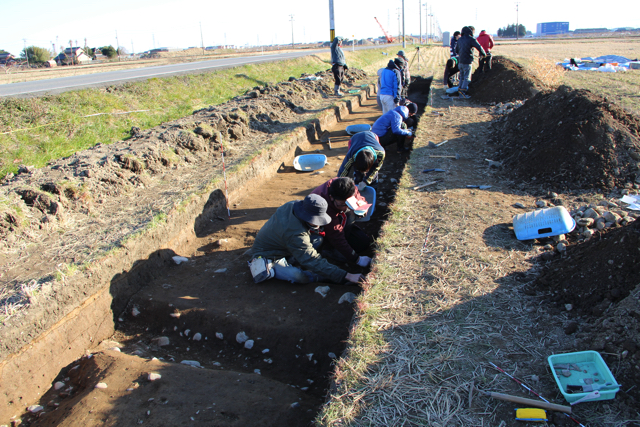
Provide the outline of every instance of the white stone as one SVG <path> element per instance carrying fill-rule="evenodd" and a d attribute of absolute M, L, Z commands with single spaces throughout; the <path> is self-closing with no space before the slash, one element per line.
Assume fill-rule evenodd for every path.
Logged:
<path fill-rule="evenodd" d="M 323 298 L 326 297 L 330 289 L 330 287 L 328 286 L 319 286 L 315 288 L 315 292 L 320 294 Z"/>
<path fill-rule="evenodd" d="M 160 347 L 169 345 L 170 343 L 170 341 L 168 337 L 164 336 L 160 337 L 159 337 L 152 340 L 154 344 Z"/>
<path fill-rule="evenodd" d="M 102 382 L 100 382 L 95 385 L 95 388 L 100 389 L 106 389 L 108 387 L 106 383 Z"/>
<path fill-rule="evenodd" d="M 185 360 L 181 361 L 181 364 L 185 364 L 186 365 L 200 368 L 201 366 L 199 362 L 198 361 L 188 360 Z"/>
<path fill-rule="evenodd" d="M 170 316 L 175 318 L 179 318 L 180 317 L 180 313 L 179 312 L 177 313 L 170 313 Z"/>
<path fill-rule="evenodd" d="M 225 273 L 227 270 L 227 268 L 221 268 L 223 269 L 218 269 L 213 272 L 215 273 Z"/>
<path fill-rule="evenodd" d="M 351 292 L 347 292 L 341 296 L 338 302 L 340 304 L 342 304 L 344 302 L 353 303 L 356 297 L 356 295 Z"/>
<path fill-rule="evenodd" d="M 162 376 L 160 374 L 156 373 L 148 373 L 148 380 L 151 381 L 155 381 L 161 379 Z"/>
<path fill-rule="evenodd" d="M 572 304 L 565 304 L 565 308 L 567 311 L 571 311 L 573 308 Z"/>
<path fill-rule="evenodd" d="M 262 353 L 265 354 L 269 352 L 269 349 L 266 349 L 262 350 Z"/>
<path fill-rule="evenodd" d="M 272 364 L 273 362 L 274 361 L 270 358 L 266 358 L 268 359 L 263 359 L 263 361 L 269 364 Z"/>
<path fill-rule="evenodd" d="M 121 349 L 118 347 L 113 347 L 108 349 L 109 350 L 119 352 L 121 352 Z"/>
<path fill-rule="evenodd" d="M 334 354 L 336 353 L 330 352 L 329 351 L 328 356 L 332 359 L 334 359 L 338 357 Z"/>
<path fill-rule="evenodd" d="M 184 262 L 187 262 L 188 260 L 189 259 L 181 256 L 174 256 L 172 258 L 175 263 L 179 265 Z"/>
<path fill-rule="evenodd" d="M 254 341 L 252 340 L 248 340 L 244 343 L 244 347 L 247 349 L 252 349 L 254 345 Z"/>
<path fill-rule="evenodd" d="M 310 354 L 306 354 L 306 358 L 307 356 L 310 362 L 311 361 L 313 357 L 313 353 L 308 353 Z"/>
<path fill-rule="evenodd" d="M 191 329 L 187 329 L 184 331 L 184 335 L 188 337 L 191 331 L 189 330 Z"/>
<path fill-rule="evenodd" d="M 28 407 L 28 411 L 32 413 L 37 413 L 43 410 L 44 409 L 42 406 L 38 405 L 33 405 Z"/>
<path fill-rule="evenodd" d="M 134 306 L 132 309 L 131 314 L 135 317 L 137 317 L 140 313 L 140 312 L 138 308 Z"/>
<path fill-rule="evenodd" d="M 535 202 L 535 205 L 540 208 L 543 208 L 547 206 L 547 203 L 544 201 L 540 200 Z"/>
<path fill-rule="evenodd" d="M 557 247 L 556 247 L 559 252 L 565 252 L 567 248 L 567 246 L 566 244 L 561 242 L 562 243 L 558 243 Z"/>
<path fill-rule="evenodd" d="M 60 381 L 59 381 L 54 384 L 54 390 L 59 390 L 65 386 L 65 383 Z"/>
<path fill-rule="evenodd" d="M 217 338 L 221 340 L 223 339 L 223 334 L 218 332 L 217 331 L 215 335 L 216 337 Z"/>
<path fill-rule="evenodd" d="M 195 341 L 199 341 L 203 338 L 202 337 L 200 333 L 196 333 L 196 335 L 195 333 L 192 339 Z"/>
<path fill-rule="evenodd" d="M 261 375 L 261 370 L 259 369 L 254 369 L 254 373 L 260 375 Z"/>
<path fill-rule="evenodd" d="M 236 336 L 236 341 L 241 344 L 245 343 L 249 338 L 248 337 L 245 333 L 246 332 L 239 332 Z"/>

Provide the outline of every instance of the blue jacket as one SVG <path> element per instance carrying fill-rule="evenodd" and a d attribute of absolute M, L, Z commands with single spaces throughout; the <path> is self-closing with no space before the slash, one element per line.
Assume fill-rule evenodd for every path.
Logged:
<path fill-rule="evenodd" d="M 331 60 L 332 64 L 346 65 L 346 60 L 342 49 L 338 46 L 338 42 L 342 39 L 335 37 L 331 45 Z"/>
<path fill-rule="evenodd" d="M 478 42 L 473 36 L 471 30 L 467 27 L 462 28 L 462 34 L 458 41 L 456 48 L 456 52 L 458 53 L 459 61 L 460 64 L 473 64 L 473 54 L 472 49 L 476 48 L 482 57 L 486 55 L 486 53 L 482 47 Z"/>
<path fill-rule="evenodd" d="M 357 133 L 351 138 L 351 145 L 338 171 L 338 177 L 350 177 L 355 179 L 356 171 L 354 167 L 356 155 L 363 149 L 367 149 L 371 150 L 375 157 L 373 167 L 367 173 L 364 178 L 366 185 L 371 183 L 380 169 L 383 163 L 385 155 L 385 150 L 380 144 L 377 137 L 373 132 L 366 131 Z"/>
<path fill-rule="evenodd" d="M 372 127 L 371 131 L 380 137 L 384 136 L 390 129 L 395 134 L 400 135 L 411 136 L 411 131 L 401 128 L 404 119 L 408 118 L 409 113 L 406 106 L 399 106 L 384 114 L 379 118 L 376 121 Z"/>
<path fill-rule="evenodd" d="M 383 71 L 380 77 L 380 95 L 390 95 L 395 98 L 399 96 L 402 90 L 402 79 L 401 75 L 402 71 L 398 68 L 393 60 L 390 60 L 387 66 Z"/>

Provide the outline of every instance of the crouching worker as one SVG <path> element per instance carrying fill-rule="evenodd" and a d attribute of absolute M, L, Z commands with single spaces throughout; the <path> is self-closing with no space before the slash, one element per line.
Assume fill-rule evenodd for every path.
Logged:
<path fill-rule="evenodd" d="M 368 250 L 373 242 L 372 238 L 355 224 L 356 215 L 354 211 L 350 210 L 347 203 L 367 205 L 366 199 L 361 196 L 352 178 L 340 177 L 331 179 L 313 190 L 312 194 L 316 194 L 322 197 L 328 204 L 327 215 L 331 218 L 331 222 L 324 227 L 326 242 L 332 246 L 333 251 L 328 250 L 331 257 L 339 261 L 353 262 L 362 267 L 368 266 L 371 261 L 371 257 L 358 255 Z"/>
<path fill-rule="evenodd" d="M 385 154 L 385 150 L 379 142 L 377 135 L 369 131 L 363 131 L 355 134 L 350 140 L 349 145 L 349 149 L 338 171 L 338 176 L 352 178 L 360 191 L 366 186 L 376 186 L 378 179 L 378 173 L 384 161 Z"/>
<path fill-rule="evenodd" d="M 406 106 L 399 106 L 381 116 L 374 124 L 371 131 L 378 136 L 380 143 L 383 147 L 396 143 L 398 152 L 408 151 L 409 147 L 405 147 L 405 140 L 413 140 L 413 134 L 403 122 L 416 114 L 418 109 L 416 103 L 411 103 Z"/>
<path fill-rule="evenodd" d="M 328 204 L 323 198 L 316 194 L 311 194 L 301 201 L 292 201 L 280 206 L 260 230 L 257 235 L 253 245 L 246 253 L 252 258 L 249 264 L 254 281 L 258 283 L 271 278 L 275 278 L 296 283 L 306 283 L 329 280 L 336 283 L 359 282 L 362 278 L 362 274 L 352 274 L 330 263 L 319 255 L 318 250 L 322 244 L 324 232 L 322 227 L 331 223 L 332 219 L 327 213 Z"/>

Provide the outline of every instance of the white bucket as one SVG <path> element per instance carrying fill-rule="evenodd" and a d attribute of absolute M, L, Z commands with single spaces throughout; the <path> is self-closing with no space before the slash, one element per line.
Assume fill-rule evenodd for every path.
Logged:
<path fill-rule="evenodd" d="M 539 238 L 554 236 L 571 232 L 575 228 L 576 223 L 564 206 L 556 206 L 556 207 L 541 209 L 531 212 L 515 215 L 513 218 L 513 225 L 516 236 L 518 240 L 529 240 Z"/>

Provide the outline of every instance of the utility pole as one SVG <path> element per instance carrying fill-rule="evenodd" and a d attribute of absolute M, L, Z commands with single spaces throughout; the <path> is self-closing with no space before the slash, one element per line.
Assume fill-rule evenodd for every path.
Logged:
<path fill-rule="evenodd" d="M 27 60 L 28 69 L 29 67 L 30 69 L 29 60 L 28 52 L 26 44 L 26 39 L 23 39 L 24 45 L 25 56 Z"/>
<path fill-rule="evenodd" d="M 155 39 L 155 34 L 152 34 L 153 46 L 154 50 L 156 48 Z"/>
<path fill-rule="evenodd" d="M 72 61 L 72 65 L 75 65 L 75 56 L 73 50 L 73 45 L 72 40 L 69 40 L 70 49 L 70 53 Z"/>
<path fill-rule="evenodd" d="M 334 2 L 333 0 L 329 0 L 329 7 L 330 27 L 330 37 L 329 41 L 332 43 L 335 37 L 335 30 L 334 9 Z"/>
<path fill-rule="evenodd" d="M 118 39 L 117 30 L 116 31 L 116 50 L 118 57 L 119 62 L 120 60 L 119 43 Z"/>
<path fill-rule="evenodd" d="M 294 29 L 293 25 L 294 19 L 294 14 L 290 15 L 291 27 L 292 37 L 292 41 L 291 46 L 292 44 L 292 49 L 294 49 Z"/>
<path fill-rule="evenodd" d="M 55 57 L 56 55 L 56 51 L 55 44 L 52 42 L 50 42 L 52 45 L 53 56 Z"/>
<path fill-rule="evenodd" d="M 400 8 L 396 8 L 398 23 L 398 38 L 401 38 L 402 36 L 401 32 L 400 17 Z"/>
<path fill-rule="evenodd" d="M 516 13 L 517 17 L 516 28 L 516 40 L 518 40 L 519 28 L 519 15 L 518 11 L 519 9 L 519 2 L 516 2 Z"/>
<path fill-rule="evenodd" d="M 429 36 L 428 17 L 428 3 L 426 3 L 424 4 L 425 8 L 425 40 L 428 45 L 429 43 Z"/>
<path fill-rule="evenodd" d="M 199 22 L 200 27 L 201 43 L 202 51 L 204 57 L 205 51 L 204 47 L 202 31 L 201 22 Z"/>
<path fill-rule="evenodd" d="M 420 44 L 422 44 L 422 28 L 421 11 L 422 5 L 421 1 L 423 0 L 419 0 L 419 30 L 420 40 Z"/>
<path fill-rule="evenodd" d="M 135 54 L 133 42 L 131 39 L 131 49 L 132 47 L 131 55 L 133 56 Z"/>
<path fill-rule="evenodd" d="M 406 44 L 405 25 L 405 2 L 406 1 L 402 0 L 402 43 L 403 49 L 406 48 Z"/>

